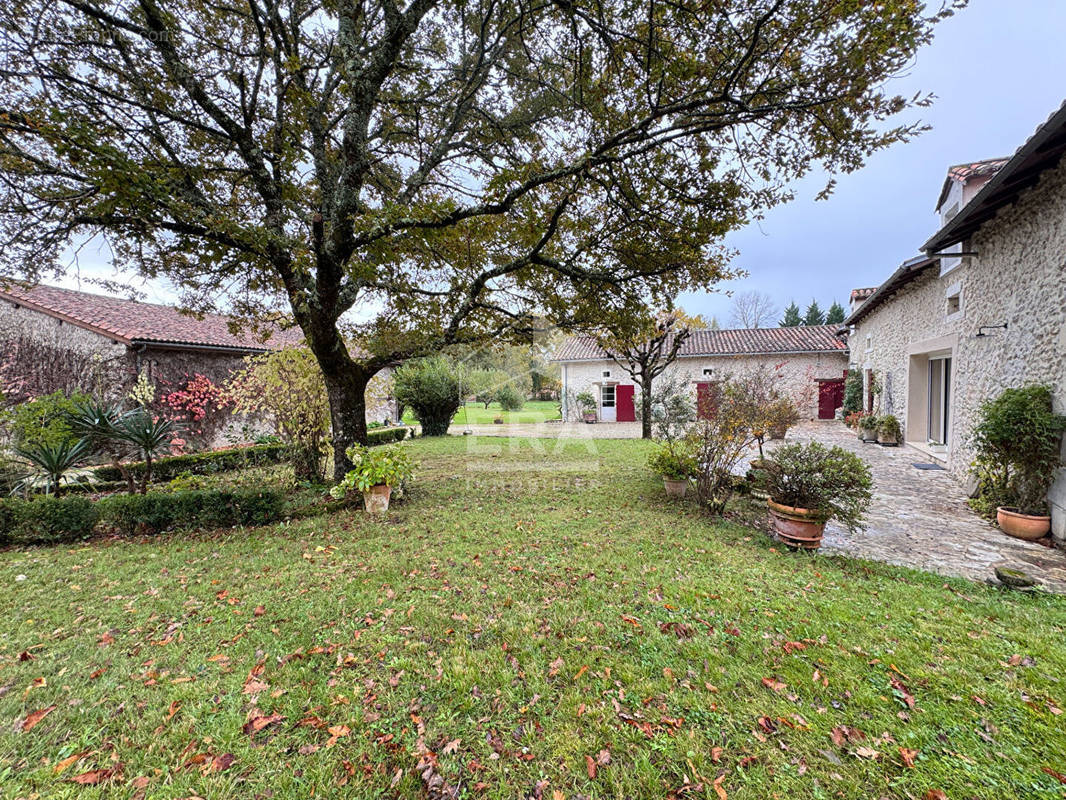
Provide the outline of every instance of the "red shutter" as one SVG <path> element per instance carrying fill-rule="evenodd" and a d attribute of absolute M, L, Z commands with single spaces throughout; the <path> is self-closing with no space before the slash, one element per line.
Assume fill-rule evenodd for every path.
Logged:
<path fill-rule="evenodd" d="M 616 422 L 636 422 L 634 397 L 635 389 L 635 385 L 628 385 L 620 384 L 616 386 Z"/>

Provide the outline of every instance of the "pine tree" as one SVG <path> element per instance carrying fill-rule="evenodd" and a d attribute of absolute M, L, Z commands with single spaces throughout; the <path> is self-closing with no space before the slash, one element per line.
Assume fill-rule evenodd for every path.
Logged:
<path fill-rule="evenodd" d="M 803 319 L 802 324 L 808 326 L 824 325 L 826 321 L 825 315 L 820 308 L 816 300 L 812 300 L 811 304 L 808 306 Z"/>
<path fill-rule="evenodd" d="M 843 323 L 846 317 L 845 309 L 835 300 L 826 314 L 825 319 L 826 324 L 839 324 Z"/>
<path fill-rule="evenodd" d="M 798 307 L 793 300 L 786 308 L 782 319 L 779 323 L 779 327 L 792 327 L 804 324 Z"/>

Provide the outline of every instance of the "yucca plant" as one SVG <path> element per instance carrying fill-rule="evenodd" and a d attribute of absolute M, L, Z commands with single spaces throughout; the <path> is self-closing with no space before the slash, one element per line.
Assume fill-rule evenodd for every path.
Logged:
<path fill-rule="evenodd" d="M 72 442 L 68 440 L 55 443 L 36 443 L 13 447 L 21 469 L 11 493 L 27 494 L 37 491 L 56 495 L 63 487 L 80 483 L 93 483 L 92 470 L 81 466 L 92 453 L 92 446 L 85 438 Z"/>
<path fill-rule="evenodd" d="M 153 457 L 168 446 L 177 433 L 177 426 L 171 421 L 159 416 L 155 416 L 143 409 L 137 409 L 120 417 L 115 424 L 115 435 L 118 440 L 133 446 L 137 450 L 145 465 L 140 488 L 141 494 L 145 493 L 151 481 L 152 463 Z"/>
<path fill-rule="evenodd" d="M 111 464 L 120 474 L 127 485 L 127 491 L 132 494 L 136 490 L 133 476 L 124 463 L 131 455 L 133 451 L 130 443 L 120 436 L 120 426 L 125 418 L 134 412 L 124 412 L 120 405 L 88 400 L 77 404 L 68 415 L 68 423 L 74 434 L 89 442 L 93 452 L 107 458 Z"/>

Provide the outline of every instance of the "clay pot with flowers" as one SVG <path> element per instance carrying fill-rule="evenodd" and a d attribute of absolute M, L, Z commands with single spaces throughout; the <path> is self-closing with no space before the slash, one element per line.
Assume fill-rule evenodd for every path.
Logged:
<path fill-rule="evenodd" d="M 366 513 L 379 514 L 387 511 L 394 491 L 402 492 L 406 484 L 413 476 L 413 466 L 404 448 L 395 446 L 369 448 L 356 445 L 345 451 L 354 466 L 337 485 L 331 488 L 330 495 L 337 499 L 343 498 L 349 491 L 356 490 L 362 492 Z"/>
<path fill-rule="evenodd" d="M 648 467 L 660 474 L 663 479 L 664 488 L 668 496 L 676 498 L 684 498 L 689 484 L 696 471 L 696 460 L 691 448 L 685 440 L 662 443 L 648 459 Z"/>

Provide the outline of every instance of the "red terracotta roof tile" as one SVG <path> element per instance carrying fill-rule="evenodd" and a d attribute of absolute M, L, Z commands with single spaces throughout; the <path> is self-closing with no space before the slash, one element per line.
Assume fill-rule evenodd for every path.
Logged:
<path fill-rule="evenodd" d="M 299 328 L 283 329 L 274 326 L 266 338 L 246 329 L 234 335 L 229 328 L 230 319 L 224 315 L 208 314 L 201 318 L 183 313 L 172 307 L 94 294 L 44 285 L 28 286 L 11 284 L 0 288 L 0 298 L 30 308 L 128 344 L 137 342 L 231 348 L 253 351 L 262 351 L 300 343 L 304 338 Z"/>
<path fill-rule="evenodd" d="M 717 330 L 702 329 L 693 331 L 680 350 L 680 357 L 703 356 L 832 352 L 844 353 L 847 344 L 836 333 L 838 326 L 833 325 Z M 591 336 L 570 336 L 559 348 L 552 360 L 558 361 L 604 360 L 608 357 Z"/>

